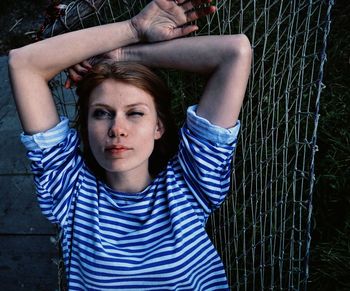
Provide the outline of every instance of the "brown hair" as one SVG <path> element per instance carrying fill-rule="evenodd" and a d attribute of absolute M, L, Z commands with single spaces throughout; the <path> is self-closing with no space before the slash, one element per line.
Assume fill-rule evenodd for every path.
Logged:
<path fill-rule="evenodd" d="M 86 163 L 92 172 L 100 179 L 104 179 L 105 175 L 105 170 L 98 164 L 91 151 L 88 140 L 88 124 L 87 126 L 89 103 L 89 98 L 92 91 L 106 79 L 112 79 L 131 84 L 145 91 L 153 97 L 157 115 L 164 128 L 164 133 L 161 138 L 155 141 L 154 149 L 149 159 L 149 173 L 153 176 L 159 173 L 166 165 L 169 159 L 176 153 L 178 146 L 178 140 L 177 129 L 171 113 L 171 97 L 169 89 L 159 77 L 147 67 L 136 63 L 128 62 L 115 62 L 106 60 L 93 66 L 93 67 L 78 84 L 76 92 L 79 98 L 77 105 L 78 113 L 76 121 L 76 126 L 80 132 L 83 144 L 83 155 Z"/>

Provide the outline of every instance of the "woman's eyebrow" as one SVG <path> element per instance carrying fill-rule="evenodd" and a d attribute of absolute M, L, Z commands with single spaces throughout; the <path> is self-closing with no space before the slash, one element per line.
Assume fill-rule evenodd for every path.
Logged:
<path fill-rule="evenodd" d="M 136 102 L 138 103 L 134 103 L 125 105 L 125 108 L 131 108 L 135 107 L 142 106 L 149 108 L 149 105 L 147 103 L 141 102 Z M 107 104 L 103 103 L 93 103 L 89 106 L 94 107 L 103 107 L 109 109 L 113 109 L 113 107 Z"/>
<path fill-rule="evenodd" d="M 94 107 L 104 107 L 110 109 L 112 109 L 112 107 L 107 104 L 101 103 L 93 103 L 89 106 Z"/>
<path fill-rule="evenodd" d="M 134 103 L 126 105 L 125 107 L 129 108 L 132 107 L 143 106 L 148 107 L 150 106 L 146 103 L 142 102 L 136 102 L 138 103 Z"/>

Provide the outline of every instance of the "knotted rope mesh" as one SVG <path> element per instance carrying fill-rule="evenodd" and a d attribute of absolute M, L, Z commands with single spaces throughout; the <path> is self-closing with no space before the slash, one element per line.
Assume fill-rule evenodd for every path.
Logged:
<path fill-rule="evenodd" d="M 334 1 L 310 0 L 223 0 L 216 3 L 218 12 L 199 21 L 199 35 L 244 33 L 250 38 L 254 54 L 252 68 L 245 101 L 240 117 L 242 125 L 232 173 L 232 192 L 219 211 L 212 216 L 208 225 L 208 231 L 225 265 L 231 289 L 239 290 L 279 289 L 298 290 L 307 288 L 312 221 L 312 196 L 315 177 L 314 170 L 314 157 L 317 150 L 316 137 L 319 114 L 319 105 L 322 88 L 323 67 L 326 60 L 326 42 L 330 26 L 330 12 Z M 41 30 L 41 36 L 46 37 L 80 28 L 129 19 L 148 3 L 143 0 L 78 0 L 54 2 Z M 184 108 L 194 100 L 190 97 L 200 95 L 201 80 L 196 76 L 169 72 L 164 77 L 172 80 L 176 97 L 174 109 L 180 121 L 184 115 Z M 51 84 L 59 109 L 72 117 L 74 116 L 75 95 L 68 95 L 62 87 L 63 75 Z"/>

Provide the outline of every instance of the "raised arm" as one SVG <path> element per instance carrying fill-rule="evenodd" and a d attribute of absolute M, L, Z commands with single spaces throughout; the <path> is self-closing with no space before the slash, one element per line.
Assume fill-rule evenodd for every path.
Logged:
<path fill-rule="evenodd" d="M 58 36 L 11 51 L 9 55 L 9 68 L 13 91 L 18 111 L 24 131 L 31 134 L 47 130 L 57 124 L 59 120 L 53 99 L 47 83 L 52 78 L 62 70 L 91 57 L 121 47 L 142 41 L 156 41 L 167 40 L 183 36 L 194 31 L 198 28 L 193 25 L 184 26 L 185 24 L 214 11 L 214 7 L 192 9 L 211 1 L 205 0 L 197 0 L 185 5 L 179 6 L 172 0 L 154 0 L 143 9 L 140 14 L 128 21 L 90 28 Z"/>
<path fill-rule="evenodd" d="M 245 93 L 251 65 L 251 47 L 248 38 L 242 34 L 236 35 L 214 36 L 204 36 L 178 39 L 165 42 L 148 45 L 137 45 L 119 49 L 112 52 L 108 55 L 119 60 L 124 60 L 140 62 L 146 65 L 155 67 L 172 68 L 200 73 L 207 74 L 209 77 L 197 109 L 197 114 L 207 119 L 214 124 L 227 128 L 235 125 L 239 114 Z"/>
<path fill-rule="evenodd" d="M 108 47 L 112 49 L 116 48 L 120 46 L 134 43 L 138 40 L 130 25 L 130 22 L 124 22 L 83 30 L 58 36 L 11 51 L 9 55 L 9 68 L 13 92 L 22 126 L 25 132 L 31 134 L 44 131 L 51 128 L 59 122 L 59 118 L 56 109 L 52 95 L 48 86 L 48 81 L 60 72 L 74 63 L 81 62 L 84 58 L 88 58 L 97 53 L 105 53 L 104 49 Z"/>

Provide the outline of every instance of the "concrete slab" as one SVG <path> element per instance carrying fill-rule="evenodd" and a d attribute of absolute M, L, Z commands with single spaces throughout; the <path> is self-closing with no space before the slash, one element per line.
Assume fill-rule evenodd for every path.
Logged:
<path fill-rule="evenodd" d="M 19 136 L 22 131 L 20 122 L 16 110 L 14 100 L 13 100 L 8 72 L 8 57 L 3 55 L 0 59 L 0 76 L 1 80 L 0 85 L 0 175 L 5 174 L 10 174 L 29 173 L 30 170 L 29 163 L 26 157 L 26 152 L 19 139 Z M 0 185 L 0 192 L 1 190 L 1 183 Z"/>
<path fill-rule="evenodd" d="M 48 234 L 55 235 L 55 226 L 48 221 L 42 214 L 37 201 L 33 183 L 32 176 L 19 176 L 9 175 L 7 176 L 0 176 L 0 183 L 1 187 L 0 194 L 0 235 L 11 234 L 31 235 L 36 234 Z"/>
<path fill-rule="evenodd" d="M 0 85 L 0 175 L 9 174 L 26 174 L 30 173 L 30 165 L 28 160 L 26 157 L 26 151 L 19 138 L 22 128 L 17 113 L 11 89 L 8 73 L 8 56 L 0 56 L 0 76 L 1 80 Z M 60 114 L 67 116 L 70 120 L 74 120 L 75 114 L 75 105 L 76 103 L 74 91 L 62 88 L 62 85 L 65 81 L 65 74 L 63 73 L 55 78 L 53 93 Z"/>
<path fill-rule="evenodd" d="M 1 275 L 0 286 L 0 290 L 12 291 L 25 290 L 35 290 L 39 291 L 56 290 L 58 289 L 57 282 L 57 274 L 58 272 L 56 263 L 58 251 L 52 241 L 52 236 L 20 236 L 0 236 L 0 271 Z"/>

